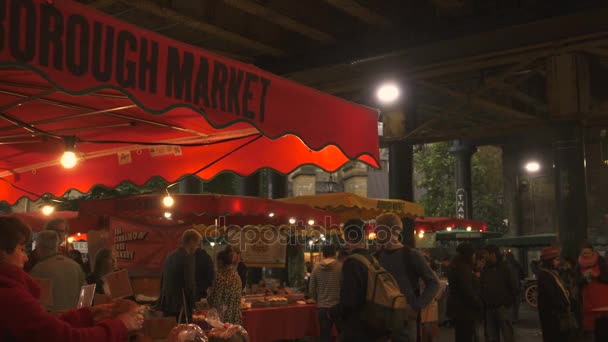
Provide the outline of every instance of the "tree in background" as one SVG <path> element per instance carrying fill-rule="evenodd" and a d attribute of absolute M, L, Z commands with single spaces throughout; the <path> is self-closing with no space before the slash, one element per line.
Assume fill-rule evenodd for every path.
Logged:
<path fill-rule="evenodd" d="M 416 185 L 419 190 L 420 195 L 417 201 L 425 207 L 426 216 L 451 217 L 456 216 L 455 175 L 455 159 L 449 151 L 450 145 L 446 142 L 418 146 L 414 154 L 414 162 Z M 500 148 L 491 146 L 483 146 L 473 155 L 471 168 L 472 172 L 473 218 L 486 222 L 491 230 L 497 230 L 501 228 L 504 217 L 502 201 L 503 197 L 502 172 L 502 153 Z"/>

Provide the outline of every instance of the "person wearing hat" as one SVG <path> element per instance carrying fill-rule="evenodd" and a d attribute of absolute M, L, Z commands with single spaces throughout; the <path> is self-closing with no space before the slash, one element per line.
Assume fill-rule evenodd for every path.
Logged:
<path fill-rule="evenodd" d="M 449 293 L 447 301 L 447 315 L 454 321 L 455 335 L 455 342 L 468 342 L 473 341 L 476 334 L 476 323 L 482 319 L 483 307 L 483 303 L 480 295 L 479 282 L 474 275 L 473 265 L 474 263 L 474 247 L 469 243 L 464 242 L 457 247 L 458 254 L 449 265 L 448 272 Z"/>
<path fill-rule="evenodd" d="M 575 319 L 570 310 L 570 305 L 569 294 L 558 272 L 558 267 L 560 263 L 560 249 L 557 247 L 547 247 L 542 250 L 541 255 L 541 265 L 538 275 L 538 310 L 544 342 L 561 342 L 572 341 L 574 332 L 576 328 L 575 323 Z"/>

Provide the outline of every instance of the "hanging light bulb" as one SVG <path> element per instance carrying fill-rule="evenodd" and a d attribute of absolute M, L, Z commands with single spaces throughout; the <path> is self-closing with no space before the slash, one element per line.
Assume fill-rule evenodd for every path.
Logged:
<path fill-rule="evenodd" d="M 313 219 L 309 219 L 311 220 L 308 220 L 308 225 L 312 225 L 311 226 L 315 224 L 315 221 Z"/>
<path fill-rule="evenodd" d="M 170 212 L 166 212 L 165 211 L 164 216 L 166 219 L 170 219 L 172 217 L 172 213 Z"/>
<path fill-rule="evenodd" d="M 172 207 L 174 204 L 174 199 L 169 195 L 168 195 L 163 198 L 163 205 L 166 207 Z"/>
<path fill-rule="evenodd" d="M 210 246 L 213 248 L 216 244 L 215 242 L 210 242 Z"/>
<path fill-rule="evenodd" d="M 471 231 L 472 229 L 471 225 L 470 227 L 469 225 L 466 229 L 467 231 Z"/>
<path fill-rule="evenodd" d="M 43 214 L 47 216 L 51 215 L 54 211 L 55 210 L 54 206 L 48 205 L 44 205 L 41 210 Z"/>
<path fill-rule="evenodd" d="M 292 218 L 289 219 L 289 223 L 293 225 L 294 224 L 296 223 L 296 219 L 292 217 Z"/>
<path fill-rule="evenodd" d="M 447 227 L 446 230 L 449 231 L 447 232 L 452 231 L 452 227 Z"/>
<path fill-rule="evenodd" d="M 267 215 L 270 217 L 274 217 L 275 214 L 272 212 Z"/>
<path fill-rule="evenodd" d="M 64 137 L 65 149 L 60 161 L 63 167 L 69 169 L 75 167 L 78 161 L 75 151 L 76 137 Z"/>

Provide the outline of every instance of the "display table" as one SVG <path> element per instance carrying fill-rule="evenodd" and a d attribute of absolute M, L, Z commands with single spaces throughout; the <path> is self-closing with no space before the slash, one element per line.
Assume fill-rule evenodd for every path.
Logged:
<path fill-rule="evenodd" d="M 293 340 L 311 336 L 315 337 L 319 335 L 319 326 L 316 305 L 308 305 L 297 305 L 282 307 L 254 308 L 242 311 L 243 325 L 249 335 L 250 342 L 269 342 L 277 340 Z"/>

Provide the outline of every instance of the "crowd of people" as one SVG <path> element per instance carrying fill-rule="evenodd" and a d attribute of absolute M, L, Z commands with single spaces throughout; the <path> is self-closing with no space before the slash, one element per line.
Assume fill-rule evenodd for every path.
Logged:
<path fill-rule="evenodd" d="M 433 341 L 437 334 L 436 326 L 438 319 L 437 302 L 443 293 L 442 283 L 434 271 L 436 265 L 428 256 L 401 243 L 403 224 L 397 215 L 384 214 L 376 218 L 377 249 L 373 252 L 367 249 L 365 222 L 356 218 L 344 224 L 344 248 L 329 244 L 322 246 L 323 259 L 310 273 L 309 295 L 317 304 L 321 341 L 330 341 L 336 331 L 340 341 Z M 115 307 L 126 303 L 117 302 L 75 310 L 82 284 L 95 284 L 97 294 L 109 293 L 103 277 L 117 269 L 115 257 L 110 249 L 102 249 L 96 253 L 91 273 L 79 253 L 73 253 L 65 242 L 66 221 L 53 219 L 35 239 L 35 248 L 28 257 L 25 251 L 32 234 L 29 228 L 16 218 L 0 217 L 0 300 L 12 309 L 2 311 L 0 322 L 0 341 L 24 341 L 44 339 L 50 341 L 124 341 L 130 331 L 141 329 L 143 322 L 142 310 L 134 303 L 118 315 Z M 448 279 L 447 314 L 454 327 L 455 341 L 509 342 L 515 340 L 514 328 L 522 296 L 521 281 L 526 274 L 510 251 L 503 256 L 498 246 L 490 246 L 476 250 L 470 243 L 462 243 L 456 248 L 457 254 L 451 261 L 440 262 Z M 538 312 L 544 341 L 573 341 L 584 332 L 595 331 L 596 337 L 605 335 L 608 303 L 608 264 L 590 245 L 585 245 L 577 261 L 561 258 L 559 247 L 549 247 L 542 250 L 540 263 L 534 269 L 538 282 Z M 238 249 L 228 246 L 217 255 L 217 268 L 209 255 L 201 247 L 202 236 L 195 229 L 183 232 L 181 247 L 165 258 L 158 307 L 164 314 L 180 320 L 191 316 L 196 302 L 203 298 L 220 312 L 223 322 L 241 324 L 241 298 L 247 272 Z M 50 288 L 51 301 L 40 303 L 41 289 L 35 279 L 50 279 L 52 284 L 62 284 Z M 371 294 L 384 291 L 386 299 L 408 303 L 406 312 L 386 305 Z M 398 325 L 379 324 L 370 317 L 379 313 L 387 323 L 398 316 Z"/>

